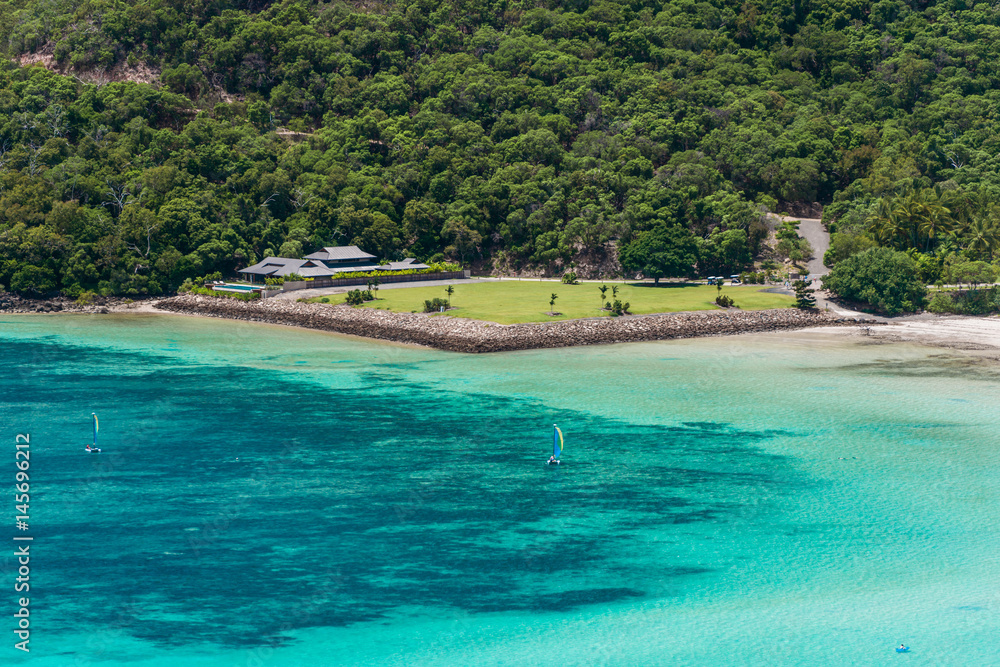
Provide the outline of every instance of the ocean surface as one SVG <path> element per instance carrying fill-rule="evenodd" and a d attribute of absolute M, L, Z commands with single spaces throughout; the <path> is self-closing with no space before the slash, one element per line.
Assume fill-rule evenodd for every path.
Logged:
<path fill-rule="evenodd" d="M 31 433 L 31 531 L 15 531 L 13 493 L 7 494 L 8 537 L 31 534 L 31 654 L 14 650 L 15 568 L 12 545 L 0 557 L 6 624 L 0 664 L 159 667 L 382 665 L 1000 665 L 1000 364 L 968 354 L 909 345 L 874 345 L 819 331 L 466 356 L 265 325 L 158 315 L 0 316 L 0 441 L 9 443 L 4 485 L 14 485 L 14 434 Z M 554 422 L 565 434 L 564 466 L 546 467 Z M 91 412 L 99 414 L 101 455 L 90 455 Z M 913 649 L 904 656 L 893 651 L 903 641 Z"/>

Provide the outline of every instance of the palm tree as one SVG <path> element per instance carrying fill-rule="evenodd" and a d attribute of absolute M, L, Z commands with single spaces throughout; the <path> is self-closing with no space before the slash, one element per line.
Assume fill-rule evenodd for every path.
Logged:
<path fill-rule="evenodd" d="M 448 285 L 445 291 L 448 296 L 448 306 L 450 309 L 451 299 L 451 298 L 454 292 L 454 288 L 452 285 Z"/>
<path fill-rule="evenodd" d="M 554 313 L 554 304 L 556 300 L 558 297 L 556 293 L 552 293 L 550 299 L 550 313 Z"/>
<path fill-rule="evenodd" d="M 880 244 L 892 246 L 900 249 L 917 248 L 923 245 L 925 252 L 929 252 L 933 243 L 945 233 L 953 229 L 956 224 L 953 212 L 962 206 L 959 196 L 935 187 L 905 193 L 892 198 L 881 198 L 869 219 L 868 231 Z"/>
<path fill-rule="evenodd" d="M 941 233 L 949 231 L 955 226 L 955 221 L 951 214 L 951 210 L 937 202 L 929 202 L 924 204 L 918 222 L 918 233 L 926 237 L 925 252 L 929 252 L 931 244 Z"/>
<path fill-rule="evenodd" d="M 883 198 L 878 201 L 875 212 L 869 218 L 868 231 L 881 245 L 895 246 L 894 240 L 903 232 L 900 215 L 897 211 L 894 200 L 887 198 Z"/>
<path fill-rule="evenodd" d="M 952 218 L 956 225 L 968 221 L 972 210 L 984 210 L 989 206 L 981 206 L 977 200 L 989 201 L 989 197 L 980 192 L 974 196 L 955 189 L 946 190 L 941 188 L 940 184 L 935 184 L 934 190 L 940 203 L 948 209 Z"/>
<path fill-rule="evenodd" d="M 984 215 L 973 219 L 965 230 L 965 237 L 968 250 L 976 256 L 991 258 L 994 250 L 1000 245 L 1000 233 L 992 217 Z"/>
<path fill-rule="evenodd" d="M 897 198 L 894 203 L 893 210 L 897 231 L 897 237 L 902 234 L 907 247 L 915 248 L 918 244 L 918 227 L 924 216 L 924 203 L 920 201 L 919 196 L 912 193 L 905 197 Z"/>

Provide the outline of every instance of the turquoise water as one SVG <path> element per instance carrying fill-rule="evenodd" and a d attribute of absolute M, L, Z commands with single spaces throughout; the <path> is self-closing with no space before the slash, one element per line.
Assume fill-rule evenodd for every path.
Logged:
<path fill-rule="evenodd" d="M 0 319 L 0 407 L 7 441 L 27 430 L 32 436 L 32 654 L 3 647 L 5 664 L 166 666 L 171 665 L 882 665 L 1000 665 L 1000 555 L 999 365 L 967 354 L 900 345 L 860 345 L 818 332 L 463 356 L 292 329 L 181 317 L 132 316 L 8 316 Z M 565 466 L 546 467 L 553 422 L 566 433 Z M 102 455 L 85 455 L 92 411 L 100 415 Z M 11 586 L 16 565 L 8 554 L 1 574 Z M 900 641 L 914 648 L 908 655 L 893 653 Z"/>

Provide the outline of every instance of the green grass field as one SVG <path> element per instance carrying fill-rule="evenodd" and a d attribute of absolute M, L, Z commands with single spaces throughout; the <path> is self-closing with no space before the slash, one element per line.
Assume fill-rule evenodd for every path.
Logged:
<path fill-rule="evenodd" d="M 456 285 L 448 315 L 506 324 L 610 316 L 600 310 L 601 301 L 598 282 L 567 285 L 556 282 L 505 280 L 497 282 L 487 282 Z M 717 309 L 713 301 L 718 293 L 715 286 L 668 284 L 661 285 L 608 283 L 607 299 L 611 299 L 612 285 L 619 287 L 618 300 L 631 303 L 630 312 L 639 314 Z M 444 286 L 380 289 L 377 301 L 369 302 L 364 306 L 402 312 L 423 312 L 424 300 L 447 297 Z M 745 310 L 755 310 L 790 307 L 795 302 L 792 296 L 761 292 L 762 285 L 723 287 L 722 292 L 733 298 L 736 305 Z M 344 294 L 309 299 L 313 302 L 344 303 Z M 548 316 L 549 300 L 552 293 L 558 294 L 554 310 L 560 315 Z"/>

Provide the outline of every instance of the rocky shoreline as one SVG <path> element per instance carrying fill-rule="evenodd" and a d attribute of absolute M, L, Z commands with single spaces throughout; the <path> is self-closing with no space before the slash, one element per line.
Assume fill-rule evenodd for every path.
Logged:
<path fill-rule="evenodd" d="M 856 325 L 864 320 L 839 317 L 824 313 L 787 309 L 756 311 L 728 310 L 582 319 L 542 323 L 503 325 L 474 320 L 372 309 L 278 300 L 244 301 L 185 294 L 155 302 L 154 307 L 169 312 L 302 327 L 402 343 L 415 344 L 448 351 L 479 353 L 725 335 L 836 325 Z"/>
<path fill-rule="evenodd" d="M 0 313 L 104 313 L 133 310 L 153 301 L 156 297 L 140 297 L 136 300 L 122 297 L 95 297 L 92 303 L 81 304 L 69 298 L 61 297 L 50 299 L 30 299 L 8 292 L 0 292 Z"/>

